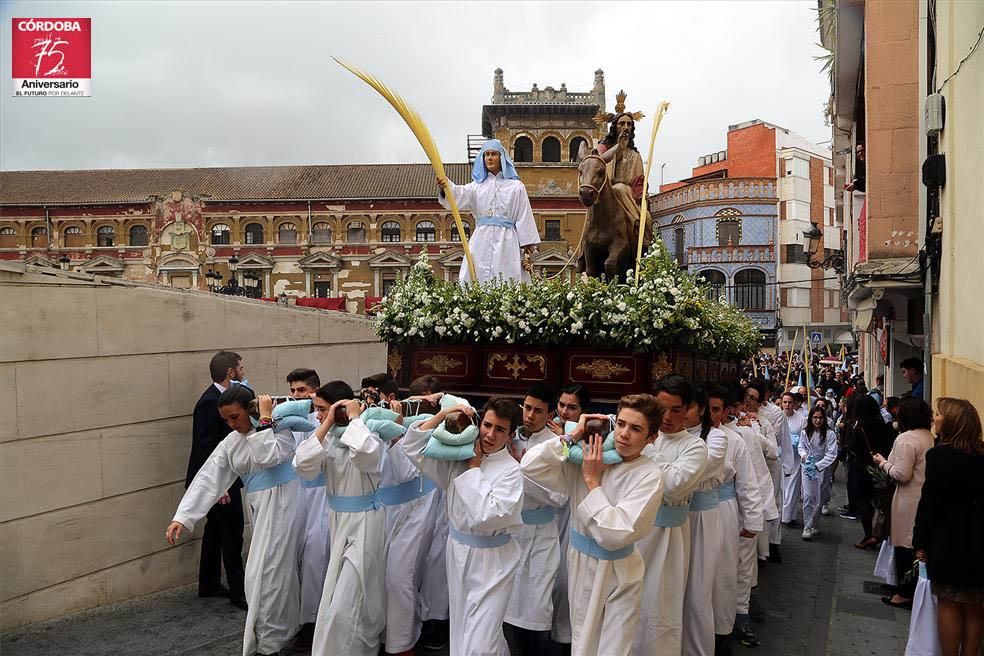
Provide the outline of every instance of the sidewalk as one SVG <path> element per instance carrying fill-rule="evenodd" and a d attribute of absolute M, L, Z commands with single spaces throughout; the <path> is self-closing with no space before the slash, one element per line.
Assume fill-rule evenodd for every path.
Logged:
<path fill-rule="evenodd" d="M 783 530 L 783 564 L 767 564 L 761 571 L 756 597 L 767 613 L 764 623 L 753 624 L 763 643 L 756 649 L 744 648 L 733 641 L 734 654 L 753 656 L 893 656 L 903 654 L 908 630 L 909 612 L 882 605 L 879 581 L 872 574 L 876 552 L 856 550 L 852 545 L 861 538 L 860 524 L 834 515 L 822 518 L 820 535 L 811 542 L 802 541 L 799 530 Z M 199 599 L 193 585 L 18 629 L 0 636 L 0 652 L 5 656 L 127 656 L 240 656 L 245 614 L 221 599 Z M 838 483 L 831 506 L 839 506 L 846 497 L 843 484 Z M 419 651 L 417 656 L 429 656 L 447 652 Z"/>

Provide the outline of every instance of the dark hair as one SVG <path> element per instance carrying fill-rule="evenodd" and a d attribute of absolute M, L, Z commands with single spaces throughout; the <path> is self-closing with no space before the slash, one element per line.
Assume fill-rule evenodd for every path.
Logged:
<path fill-rule="evenodd" d="M 363 378 L 361 382 L 361 387 L 371 387 L 378 388 L 387 380 L 392 377 L 388 373 L 384 372 L 374 374 Z"/>
<path fill-rule="evenodd" d="M 697 385 L 695 392 L 695 401 L 701 410 L 700 414 L 701 426 L 700 437 L 706 441 L 706 439 L 712 426 L 712 421 L 708 402 L 708 397 L 702 385 Z"/>
<path fill-rule="evenodd" d="M 748 381 L 747 387 L 756 390 L 759 394 L 759 402 L 763 404 L 767 402 L 766 388 L 765 383 L 760 379 L 756 378 Z"/>
<path fill-rule="evenodd" d="M 443 391 L 440 381 L 436 376 L 430 375 L 424 375 L 417 378 L 410 383 L 408 391 L 410 396 L 420 396 Z"/>
<path fill-rule="evenodd" d="M 510 433 L 514 433 L 517 427 L 522 421 L 522 412 L 518 404 L 511 399 L 501 396 L 494 396 L 489 398 L 479 414 L 480 418 L 484 419 L 486 413 L 490 411 L 500 418 L 508 419 L 510 423 Z"/>
<path fill-rule="evenodd" d="M 913 397 L 900 400 L 897 416 L 898 427 L 900 432 L 910 431 L 917 429 L 929 429 L 932 424 L 932 410 L 929 404 L 921 399 Z"/>
<path fill-rule="evenodd" d="M 798 395 L 792 392 L 787 391 L 782 394 L 780 398 L 781 399 L 786 398 L 784 397 L 788 396 L 795 402 Z"/>
<path fill-rule="evenodd" d="M 707 399 L 720 399 L 726 407 L 733 404 L 735 402 L 734 393 L 731 387 L 725 384 L 716 384 L 709 388 L 707 395 Z"/>
<path fill-rule="evenodd" d="M 313 389 L 320 387 L 320 378 L 314 369 L 298 368 L 292 371 L 287 375 L 286 380 L 287 384 L 294 382 L 304 382 L 305 384 Z"/>
<path fill-rule="evenodd" d="M 331 404 L 341 400 L 350 400 L 355 398 L 355 394 L 351 387 L 343 381 L 339 380 L 335 380 L 327 383 L 317 389 L 316 395 L 323 400 Z"/>
<path fill-rule="evenodd" d="M 900 369 L 915 369 L 921 374 L 923 373 L 924 367 L 922 360 L 916 357 L 911 357 L 903 360 L 900 364 Z"/>
<path fill-rule="evenodd" d="M 560 390 L 560 394 L 571 394 L 577 396 L 579 405 L 581 406 L 582 410 L 586 410 L 591 401 L 590 393 L 585 387 L 579 384 L 571 384 L 564 387 Z"/>
<path fill-rule="evenodd" d="M 620 413 L 622 409 L 631 409 L 641 413 L 645 416 L 650 428 L 650 435 L 656 434 L 658 431 L 663 418 L 664 410 L 663 406 L 658 402 L 654 396 L 646 394 L 639 394 L 635 395 L 626 395 L 621 398 L 618 405 L 616 416 Z"/>
<path fill-rule="evenodd" d="M 694 402 L 696 397 L 696 391 L 693 384 L 689 380 L 683 376 L 678 374 L 669 374 L 662 377 L 655 382 L 653 388 L 653 396 L 658 396 L 659 393 L 666 393 L 680 398 L 684 405 L 688 406 Z"/>
<path fill-rule="evenodd" d="M 239 405 L 244 409 L 249 410 L 252 402 L 255 398 L 255 395 L 249 387 L 242 385 L 233 385 L 221 393 L 217 401 L 217 407 L 220 408 L 232 405 Z"/>
<path fill-rule="evenodd" d="M 885 405 L 887 409 L 895 408 L 899 406 L 901 402 L 901 397 L 891 396 L 886 399 Z"/>
<path fill-rule="evenodd" d="M 860 396 L 855 396 L 850 413 L 853 419 L 863 424 L 873 423 L 884 423 L 880 411 L 877 401 L 872 397 L 868 395 L 862 395 Z"/>
<path fill-rule="evenodd" d="M 635 119 L 630 112 L 622 112 L 615 115 L 610 124 L 609 130 L 601 143 L 607 146 L 612 146 L 618 143 L 619 134 L 617 128 L 618 119 L 623 116 L 629 116 L 633 121 L 628 143 L 628 147 L 633 150 L 637 150 L 634 143 L 635 129 Z"/>
<path fill-rule="evenodd" d="M 557 396 L 552 387 L 543 382 L 535 382 L 525 392 L 525 397 L 531 397 L 545 403 L 549 412 L 555 408 L 557 403 Z"/>
<path fill-rule="evenodd" d="M 231 351 L 220 351 L 211 358 L 209 365 L 210 376 L 213 382 L 219 383 L 227 380 L 227 374 L 229 369 L 234 369 L 238 366 L 242 359 L 239 354 Z"/>
<path fill-rule="evenodd" d="M 828 432 L 827 415 L 822 407 L 814 407 L 809 414 L 806 427 L 806 432 L 808 436 L 812 437 L 813 434 L 819 430 L 821 437 L 820 445 L 821 449 L 825 448 Z M 822 420 L 822 424 L 819 429 L 814 429 L 813 422 L 813 416 L 817 414 L 821 415 Z"/>
<path fill-rule="evenodd" d="M 396 380 L 392 378 L 389 378 L 381 384 L 378 389 L 379 389 L 380 393 L 387 395 L 394 394 L 398 394 L 400 390 L 399 385 Z"/>

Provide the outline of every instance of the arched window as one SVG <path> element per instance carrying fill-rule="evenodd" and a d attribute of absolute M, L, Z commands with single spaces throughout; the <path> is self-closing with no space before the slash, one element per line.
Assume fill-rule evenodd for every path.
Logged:
<path fill-rule="evenodd" d="M 569 162 L 578 162 L 578 155 L 580 148 L 582 144 L 587 144 L 587 141 L 582 137 L 576 137 L 570 142 L 569 153 Z"/>
<path fill-rule="evenodd" d="M 84 245 L 84 234 L 81 228 L 77 226 L 67 226 L 64 231 L 64 247 L 80 247 Z"/>
<path fill-rule="evenodd" d="M 513 158 L 514 162 L 533 162 L 533 143 L 527 136 L 519 136 L 514 143 L 514 153 Z"/>
<path fill-rule="evenodd" d="M 560 142 L 556 137 L 548 136 L 542 142 L 542 162 L 561 162 L 561 149 Z"/>
<path fill-rule="evenodd" d="M 142 225 L 135 225 L 130 228 L 129 233 L 129 246 L 147 246 L 149 242 L 147 228 Z"/>
<path fill-rule="evenodd" d="M 346 239 L 348 243 L 359 244 L 366 243 L 366 234 L 365 223 L 358 221 L 348 224 Z"/>
<path fill-rule="evenodd" d="M 715 301 L 725 296 L 725 278 L 724 273 L 711 269 L 698 272 L 696 277 L 708 287 L 704 295 L 710 300 Z"/>
<path fill-rule="evenodd" d="M 330 244 L 332 241 L 332 231 L 329 223 L 325 222 L 318 222 L 313 225 L 312 230 L 312 243 L 317 244 Z"/>
<path fill-rule="evenodd" d="M 452 223 L 450 229 L 450 241 L 460 243 L 460 236 L 458 232 L 456 224 Z M 470 239 L 471 233 L 471 225 L 467 221 L 463 221 L 463 226 L 466 237 L 466 239 Z"/>
<path fill-rule="evenodd" d="M 212 226 L 211 231 L 211 245 L 227 245 L 231 244 L 231 232 L 228 225 L 221 223 L 217 223 Z"/>
<path fill-rule="evenodd" d="M 47 248 L 49 244 L 48 239 L 48 232 L 46 227 L 39 227 L 32 228 L 31 235 L 31 244 L 32 248 Z"/>
<path fill-rule="evenodd" d="M 415 240 L 418 242 L 432 242 L 436 241 L 436 231 L 434 223 L 430 221 L 419 221 L 416 226 L 416 231 Z"/>
<path fill-rule="evenodd" d="M 381 242 L 400 242 L 402 237 L 399 223 L 392 221 L 385 221 L 381 227 Z"/>
<path fill-rule="evenodd" d="M 17 241 L 17 234 L 15 229 L 11 227 L 0 228 L 0 248 L 15 248 L 18 246 Z"/>
<path fill-rule="evenodd" d="M 674 255 L 677 265 L 682 267 L 686 265 L 685 254 L 685 228 L 676 228 L 674 231 Z"/>
<path fill-rule="evenodd" d="M 747 310 L 762 310 L 767 309 L 766 298 L 766 277 L 764 272 L 756 269 L 743 269 L 735 274 L 735 303 L 739 308 Z"/>
<path fill-rule="evenodd" d="M 115 229 L 111 226 L 102 226 L 97 229 L 97 247 L 111 247 L 115 245 Z"/>
<path fill-rule="evenodd" d="M 278 244 L 297 244 L 297 226 L 292 223 L 281 223 L 278 228 Z"/>
<path fill-rule="evenodd" d="M 258 223 L 250 223 L 245 226 L 244 234 L 245 232 L 245 244 L 252 245 L 265 243 L 264 236 L 264 230 L 262 225 Z"/>
<path fill-rule="evenodd" d="M 716 213 L 716 229 L 719 246 L 724 247 L 730 244 L 736 246 L 740 244 L 741 240 L 741 214 L 738 210 L 731 208 L 727 208 Z"/>

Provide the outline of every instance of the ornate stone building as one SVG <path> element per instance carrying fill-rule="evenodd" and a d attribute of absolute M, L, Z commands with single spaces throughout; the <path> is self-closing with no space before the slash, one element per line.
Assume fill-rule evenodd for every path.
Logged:
<path fill-rule="evenodd" d="M 237 258 L 237 279 L 249 272 L 257 275 L 261 296 L 324 297 L 344 298 L 350 312 L 365 307 L 365 300 L 381 297 L 426 248 L 439 276 L 456 278 L 463 255 L 450 214 L 437 203 L 433 174 L 428 164 L 385 164 L 215 168 L 0 172 L 0 258 L 56 267 L 66 257 L 72 270 L 181 287 L 206 288 L 207 273 L 215 272 L 230 280 L 230 259 Z M 591 92 L 568 92 L 565 85 L 514 93 L 505 88 L 501 69 L 495 70 L 492 102 L 482 108 L 482 138 L 499 138 L 516 157 L 520 174 L 529 192 L 542 243 L 534 261 L 538 275 L 555 275 L 563 269 L 580 237 L 586 211 L 577 199 L 576 154 L 582 140 L 592 143 L 603 136 L 606 127 L 595 119 L 605 112 L 604 76 L 597 70 Z M 459 184 L 470 180 L 469 163 L 447 164 L 448 175 Z M 471 148 L 480 140 L 467 138 Z"/>

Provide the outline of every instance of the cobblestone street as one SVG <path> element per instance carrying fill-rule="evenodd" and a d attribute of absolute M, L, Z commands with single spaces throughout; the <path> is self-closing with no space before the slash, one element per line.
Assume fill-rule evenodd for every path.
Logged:
<path fill-rule="evenodd" d="M 756 597 L 767 612 L 765 622 L 754 625 L 763 643 L 756 650 L 734 645 L 734 653 L 765 656 L 892 656 L 904 653 L 910 612 L 887 607 L 880 602 L 881 591 L 872 573 L 876 552 L 856 550 L 853 545 L 860 537 L 860 525 L 832 515 L 821 523 L 822 534 L 809 543 L 800 539 L 798 530 L 786 529 L 783 536 L 783 564 L 768 564 L 762 569 Z M 245 614 L 219 599 L 198 599 L 193 585 L 108 607 L 30 626 L 3 635 L 0 648 L 4 656 L 106 656 L 129 655 L 238 656 L 241 652 L 242 627 Z M 837 483 L 833 505 L 839 505 L 844 498 L 844 485 Z M 418 650 L 419 655 L 446 653 Z"/>

